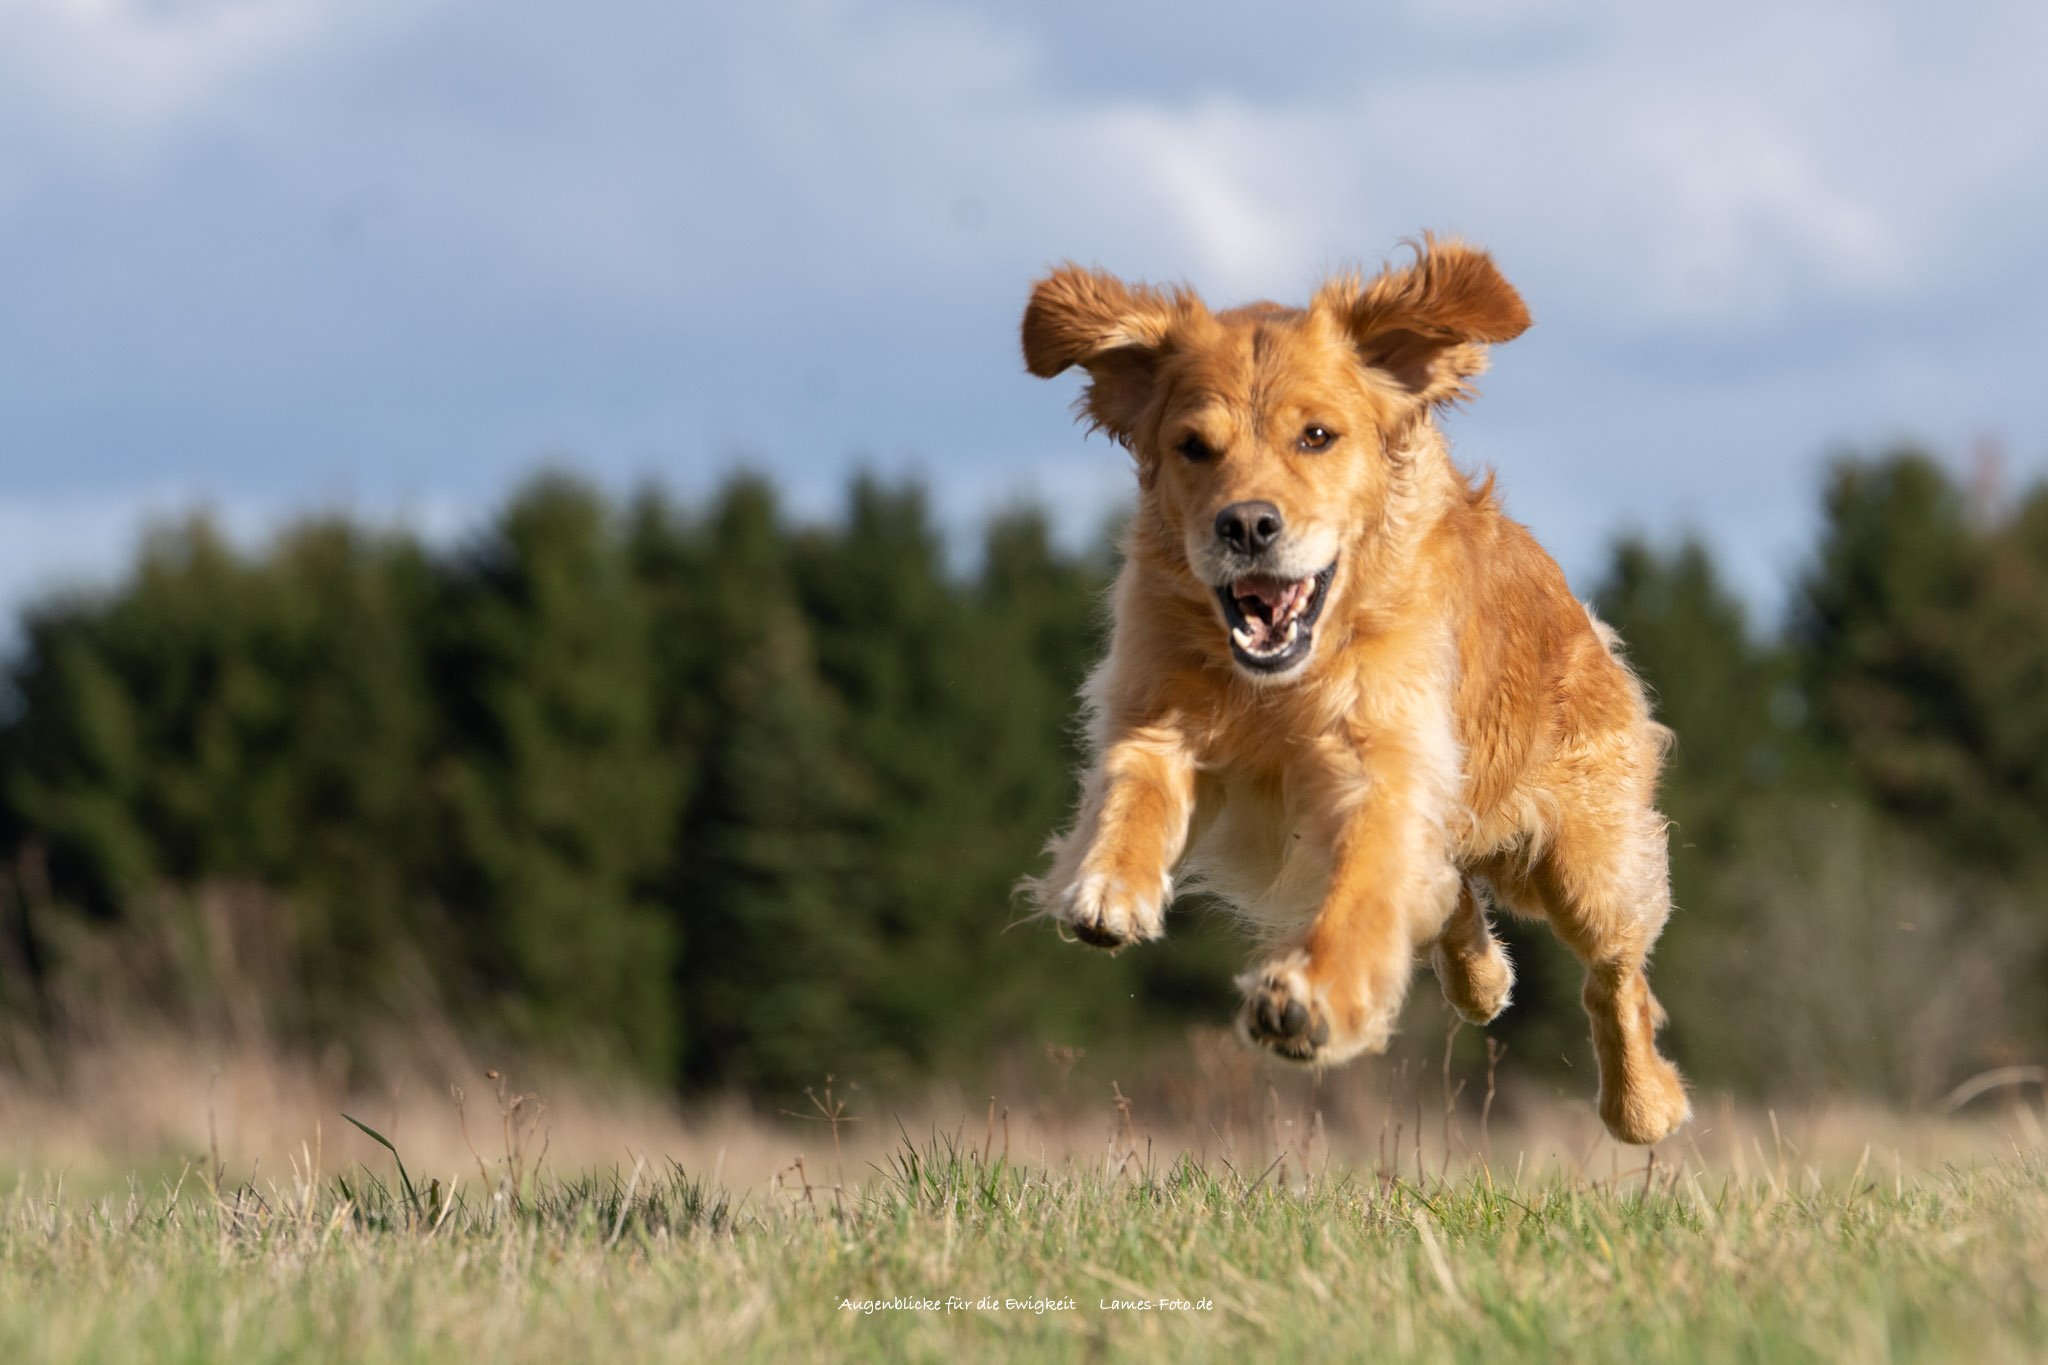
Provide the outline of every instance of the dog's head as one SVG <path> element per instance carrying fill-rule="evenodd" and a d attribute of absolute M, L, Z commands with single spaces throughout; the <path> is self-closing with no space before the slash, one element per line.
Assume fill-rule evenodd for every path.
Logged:
<path fill-rule="evenodd" d="M 1187 588 L 1214 597 L 1221 635 L 1241 673 L 1267 683 L 1299 678 L 1315 657 L 1315 625 L 1370 559 L 1374 541 L 1402 516 L 1407 435 L 1435 407 L 1470 395 L 1468 381 L 1484 369 L 1486 344 L 1512 339 L 1530 324 L 1523 302 L 1483 251 L 1425 238 L 1407 268 L 1328 281 L 1304 310 L 1261 304 L 1212 314 L 1192 291 L 1131 285 L 1100 272 L 1067 265 L 1037 284 L 1023 320 L 1023 348 L 1030 372 L 1048 378 L 1078 364 L 1090 375 L 1080 411 L 1135 454 L 1144 503 L 1142 514 L 1179 546 L 1172 571 L 1185 574 Z"/>

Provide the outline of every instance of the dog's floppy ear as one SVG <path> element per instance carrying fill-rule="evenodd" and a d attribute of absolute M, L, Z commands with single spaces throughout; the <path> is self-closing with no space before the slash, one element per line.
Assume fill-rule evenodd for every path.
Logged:
<path fill-rule="evenodd" d="M 1022 321 L 1022 344 L 1027 370 L 1048 379 L 1079 363 L 1091 379 L 1079 406 L 1094 426 L 1129 446 L 1137 424 L 1151 396 L 1160 350 L 1173 323 L 1201 307 L 1190 292 L 1127 284 L 1107 273 L 1067 264 L 1036 284 Z"/>
<path fill-rule="evenodd" d="M 1327 314 L 1351 337 L 1365 363 L 1381 371 L 1427 406 L 1464 400 L 1473 393 L 1467 381 L 1487 368 L 1486 345 L 1511 340 L 1527 329 L 1531 321 L 1526 305 L 1483 250 L 1425 235 L 1409 267 L 1386 270 L 1367 283 L 1353 276 L 1331 281 L 1316 296 L 1314 308 Z"/>

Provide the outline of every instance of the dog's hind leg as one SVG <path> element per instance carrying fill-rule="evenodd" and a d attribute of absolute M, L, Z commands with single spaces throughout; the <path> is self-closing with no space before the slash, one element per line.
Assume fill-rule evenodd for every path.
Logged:
<path fill-rule="evenodd" d="M 1490 877 L 1498 893 L 1517 908 L 1545 913 L 1553 930 L 1587 969 L 1581 999 L 1589 1018 L 1600 1075 L 1599 1113 L 1610 1133 L 1619 1141 L 1646 1146 L 1661 1140 L 1690 1118 L 1690 1106 L 1679 1071 L 1656 1050 L 1655 1036 L 1665 1017 L 1644 973 L 1647 956 L 1669 913 L 1666 837 L 1662 819 L 1646 807 L 1617 817 L 1567 810 L 1559 822 L 1555 841 L 1532 874 Z"/>
<path fill-rule="evenodd" d="M 1510 960 L 1488 926 L 1485 906 L 1472 879 L 1462 884 L 1456 907 L 1433 947 L 1431 961 L 1447 1001 L 1468 1022 L 1480 1025 L 1488 1024 L 1508 1006 L 1515 977 Z"/>

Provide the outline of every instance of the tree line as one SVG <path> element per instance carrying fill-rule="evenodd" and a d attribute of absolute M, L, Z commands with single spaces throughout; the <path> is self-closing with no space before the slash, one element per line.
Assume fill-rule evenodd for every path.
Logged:
<path fill-rule="evenodd" d="M 23 610 L 0 690 L 0 1006 L 44 1037 L 83 1026 L 78 996 L 115 982 L 142 1001 L 242 999 L 274 1036 L 311 1047 L 428 1012 L 498 1038 L 612 1064 L 658 1085 L 784 1093 L 833 1072 L 876 1079 L 929 1073 L 1011 1048 L 1108 1039 L 1132 1046 L 1229 1015 L 1237 946 L 1193 915 L 1161 950 L 1085 956 L 1017 917 L 1010 893 L 1072 801 L 1075 690 L 1102 643 L 1111 542 L 1063 548 L 1030 508 L 993 519 L 972 556 L 950 556 L 920 487 L 860 477 L 830 523 L 800 524 L 760 478 L 739 478 L 695 506 L 650 489 L 623 500 L 556 473 L 521 486 L 484 528 L 452 547 L 336 515 L 308 519 L 254 549 L 234 546 L 203 516 L 157 526 L 115 585 L 49 596 Z M 1686 1030 L 1673 1046 L 1699 1077 L 1761 1090 L 1796 1081 L 1926 1100 L 1973 1068 L 2041 1050 L 2048 765 L 2048 489 L 1982 505 L 1925 454 L 1838 463 L 1825 489 L 1821 533 L 1783 623 L 1751 623 L 1700 543 L 1618 542 L 1595 594 L 1681 738 L 1665 788 L 1679 904 L 1655 976 Z M 1504 1026 L 1533 1062 L 1583 1049 L 1566 957 L 1516 932 L 1524 985 Z"/>

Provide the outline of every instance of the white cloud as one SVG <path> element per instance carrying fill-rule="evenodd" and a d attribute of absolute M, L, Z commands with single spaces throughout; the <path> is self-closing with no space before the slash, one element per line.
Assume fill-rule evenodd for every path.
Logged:
<path fill-rule="evenodd" d="M 1675 319 L 1731 315 L 1752 320 L 1769 314 L 1812 279 L 1849 294 L 1887 291 L 1905 279 L 1910 250 L 1896 221 L 1866 197 L 1832 179 L 1799 140 L 1755 117 L 1716 115 L 1709 126 L 1688 126 L 1697 116 L 1638 127 L 1629 135 L 1643 168 L 1664 167 L 1663 175 L 1647 183 L 1654 207 L 1648 233 L 1656 275 L 1667 283 L 1655 300 Z"/>
<path fill-rule="evenodd" d="M 389 229 L 475 266 L 496 259 L 499 287 L 653 305 L 736 305 L 775 288 L 764 253 L 807 285 L 859 296 L 865 279 L 983 266 L 959 252 L 948 209 L 963 197 L 1002 205 L 986 229 L 1024 246 L 1057 239 L 1057 254 L 1139 256 L 1225 295 L 1304 286 L 1312 268 L 1382 252 L 1396 236 L 1442 224 L 1511 244 L 1632 324 L 1756 322 L 1816 294 L 1853 297 L 1896 291 L 1961 228 L 1956 213 L 2039 150 L 2005 118 L 1987 137 L 2012 149 L 2003 168 L 1977 138 L 1957 158 L 1931 155 L 1974 100 L 1979 59 L 1999 62 L 1997 31 L 1949 55 L 1951 87 L 1903 123 L 1884 111 L 1913 56 L 1902 24 L 1826 2 L 1740 9 L 1704 26 L 1593 3 L 1530 10 L 1530 31 L 1574 38 L 1566 50 L 1473 71 L 1445 55 L 1277 92 L 1213 93 L 1190 100 L 1068 89 L 1055 80 L 1063 35 L 1032 31 L 1017 15 L 840 0 L 706 12 L 637 10 L 637 24 L 595 24 L 587 13 L 376 0 L 15 0 L 0 21 L 0 78 L 70 131 L 126 144 L 223 137 L 260 153 L 297 194 L 333 197 L 337 178 L 383 187 Z M 1428 19 L 1434 33 L 1499 29 L 1492 0 L 1474 0 Z M 440 85 L 411 45 L 481 38 Z M 1910 145 L 1873 156 L 1872 140 Z"/>
<path fill-rule="evenodd" d="M 1152 248 L 1182 257 L 1189 276 L 1217 299 L 1283 290 L 1299 278 L 1311 249 L 1315 209 L 1302 202 L 1298 163 L 1317 139 L 1298 119 L 1227 99 L 1188 110 L 1133 106 L 1093 109 L 1064 122 L 1063 139 L 1077 154 L 1065 162 L 1070 174 L 1088 174 L 1091 161 L 1121 168 L 1125 176 L 1119 186 L 1063 186 L 1067 193 L 1045 196 L 1053 203 L 1071 203 L 1082 188 L 1147 205 Z M 1028 139 L 1035 131 L 1020 119 L 1014 134 Z"/>
<path fill-rule="evenodd" d="M 241 72 L 302 53 L 330 29 L 335 6 L 318 0 L 20 0 L 0 9 L 0 69 L 17 105 L 33 99 L 45 104 L 61 132 L 116 139 L 153 134 L 214 96 Z"/>

